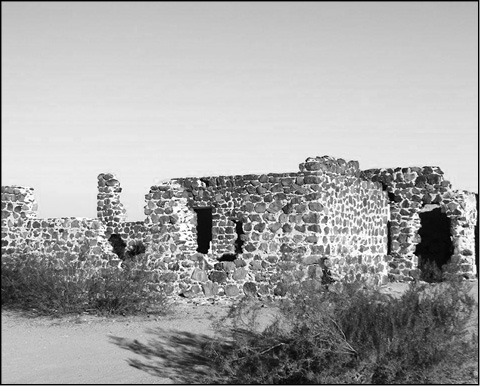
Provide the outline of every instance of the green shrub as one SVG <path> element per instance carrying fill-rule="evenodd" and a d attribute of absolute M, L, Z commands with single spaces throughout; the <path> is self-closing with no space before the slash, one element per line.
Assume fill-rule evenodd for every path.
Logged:
<path fill-rule="evenodd" d="M 59 315 L 89 311 L 98 314 L 130 314 L 150 312 L 162 312 L 166 310 L 167 298 L 160 286 L 152 283 L 152 274 L 143 260 L 136 262 L 131 261 L 122 268 L 117 267 L 101 268 L 94 267 L 94 260 L 100 257 L 93 257 L 85 262 L 82 268 L 77 268 L 77 262 L 68 263 L 39 256 L 25 255 L 20 255 L 2 264 L 1 281 L 1 297 L 2 307 L 15 308 L 34 311 L 39 314 Z"/>
<path fill-rule="evenodd" d="M 429 292 L 429 287 L 414 285 L 398 300 L 374 290 L 368 290 L 359 283 L 344 284 L 335 292 L 302 287 L 278 304 L 281 311 L 277 321 L 263 331 L 254 330 L 257 309 L 248 301 L 240 302 L 229 314 L 235 319 L 227 343 L 220 338 L 205 348 L 205 353 L 212 363 L 211 377 L 202 381 L 216 383 L 270 384 L 377 383 L 430 383 L 443 377 L 442 372 L 478 358 L 478 342 L 475 336 L 467 340 L 466 324 L 476 308 L 475 301 L 458 285 L 453 284 L 439 291 Z"/>

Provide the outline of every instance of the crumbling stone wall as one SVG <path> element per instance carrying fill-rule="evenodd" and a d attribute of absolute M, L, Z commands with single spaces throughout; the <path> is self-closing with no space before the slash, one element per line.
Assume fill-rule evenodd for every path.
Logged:
<path fill-rule="evenodd" d="M 74 268 L 81 268 L 87 265 L 90 269 L 95 268 L 99 269 L 114 265 L 118 266 L 122 262 L 113 253 L 112 249 L 105 236 L 106 227 L 102 221 L 95 219 L 79 218 L 75 217 L 67 218 L 37 218 L 37 205 L 34 195 L 34 189 L 29 187 L 14 186 L 2 187 L 2 227 L 1 231 L 2 247 L 2 263 L 6 264 L 22 255 L 50 256 L 51 260 L 63 264 L 67 263 Z"/>
<path fill-rule="evenodd" d="M 422 272 L 418 267 L 423 264 L 419 259 L 417 246 L 422 242 L 420 234 L 421 225 L 420 213 L 438 207 L 450 221 L 450 236 L 454 249 L 448 262 L 439 268 L 441 278 L 446 279 L 459 276 L 467 278 L 475 278 L 475 224 L 477 220 L 477 211 L 475 205 L 475 195 L 469 192 L 452 190 L 450 182 L 443 179 L 443 173 L 439 167 L 426 167 L 415 167 L 388 169 L 370 169 L 363 172 L 365 178 L 382 184 L 390 199 L 390 242 L 391 252 L 388 257 L 391 276 L 397 280 L 402 280 L 422 277 Z"/>
<path fill-rule="evenodd" d="M 317 277 L 309 278 L 320 280 L 322 271 L 321 262 L 329 256 L 333 269 L 346 279 L 365 278 L 376 284 L 386 281 L 387 267 L 385 260 L 387 244 L 387 223 L 389 216 L 388 200 L 380 184 L 359 179 L 360 171 L 357 164 L 325 157 L 308 160 L 300 166 L 302 172 L 296 173 L 208 177 L 176 179 L 168 184 L 152 187 L 146 198 L 146 223 L 152 225 L 152 242 L 149 250 L 159 258 L 176 262 L 169 265 L 178 271 L 183 284 L 191 284 L 185 292 L 208 292 L 209 280 L 228 293 L 240 292 L 243 285 L 263 288 L 262 293 L 273 293 L 278 283 L 288 279 L 280 271 L 295 272 L 295 279 L 308 279 L 316 266 Z M 196 212 L 200 208 L 210 208 L 212 213 L 212 236 L 211 247 L 207 254 L 196 254 L 197 243 Z M 243 242 L 241 254 L 235 254 L 235 242 L 240 236 Z M 242 225 L 243 234 L 239 235 L 236 231 L 238 222 Z M 218 260 L 230 259 L 219 264 Z"/>
<path fill-rule="evenodd" d="M 2 186 L 1 189 L 2 200 L 1 202 L 2 210 L 1 223 L 2 227 L 11 227 L 21 225 L 25 220 L 36 218 L 38 206 L 33 194 L 33 188 L 18 186 Z"/>
<path fill-rule="evenodd" d="M 70 218 L 50 219 L 36 219 L 36 206 L 32 188 L 18 187 L 2 187 L 2 261 L 22 253 L 44 254 L 77 267 L 86 266 L 85 260 L 89 260 L 89 267 L 103 267 L 119 265 L 126 255 L 115 255 L 110 242 L 113 237 L 125 244 L 126 251 L 140 243 L 146 247 L 146 254 L 140 256 L 168 291 L 186 296 L 283 295 L 287 284 L 295 283 L 317 287 L 324 281 L 327 268 L 346 280 L 363 279 L 372 284 L 386 283 L 388 277 L 395 280 L 425 279 L 427 273 L 440 279 L 473 278 L 475 273 L 475 225 L 478 221 L 475 194 L 452 190 L 449 182 L 443 179 L 443 172 L 437 167 L 360 170 L 358 162 L 326 157 L 310 157 L 299 165 L 299 172 L 174 179 L 152 187 L 145 197 L 145 221 L 127 222 L 125 209 L 120 200 L 121 187 L 117 178 L 111 172 L 98 175 L 97 219 Z M 428 226 L 438 218 L 446 221 L 448 243 L 445 261 L 436 261 L 438 273 L 432 268 Z"/>
<path fill-rule="evenodd" d="M 113 264 L 118 266 L 121 262 L 113 253 L 112 249 L 105 236 L 105 226 L 97 219 L 73 218 L 52 218 L 29 220 L 25 221 L 21 226 L 2 228 L 2 258 L 11 254 L 46 255 L 58 260 L 67 259 L 73 264 L 78 262 L 78 269 L 87 256 L 95 256 L 95 261 L 93 265 L 99 268 L 106 267 Z"/>

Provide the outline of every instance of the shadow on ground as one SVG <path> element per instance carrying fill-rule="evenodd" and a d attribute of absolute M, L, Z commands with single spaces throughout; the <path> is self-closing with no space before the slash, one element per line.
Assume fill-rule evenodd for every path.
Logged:
<path fill-rule="evenodd" d="M 128 350 L 143 357 L 142 360 L 129 358 L 128 360 L 129 365 L 146 372 L 152 375 L 170 379 L 176 383 L 182 383 L 187 384 L 208 382 L 212 375 L 212 368 L 208 359 L 203 354 L 205 349 L 216 340 L 210 336 L 173 330 L 155 329 L 149 329 L 146 333 L 154 335 L 154 339 L 150 339 L 147 344 L 142 343 L 135 339 L 134 340 L 113 336 L 110 337 L 113 343 L 124 349 Z M 220 350 L 228 350 L 229 344 L 225 343 Z"/>

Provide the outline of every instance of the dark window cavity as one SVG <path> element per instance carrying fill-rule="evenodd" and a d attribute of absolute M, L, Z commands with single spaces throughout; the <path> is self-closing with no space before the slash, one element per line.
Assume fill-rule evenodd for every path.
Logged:
<path fill-rule="evenodd" d="M 244 233 L 242 223 L 241 221 L 235 221 L 235 231 L 237 235 L 237 239 L 235 241 L 235 254 L 239 254 L 243 253 L 243 251 L 242 247 L 244 243 L 242 236 Z"/>
<path fill-rule="evenodd" d="M 212 208 L 195 208 L 194 210 L 197 215 L 197 228 L 196 226 L 197 234 L 197 244 L 198 246 L 196 251 L 204 254 L 208 253 L 212 239 Z"/>
<path fill-rule="evenodd" d="M 391 233 L 391 221 L 388 221 L 387 224 L 387 255 L 391 255 L 392 236 Z"/>

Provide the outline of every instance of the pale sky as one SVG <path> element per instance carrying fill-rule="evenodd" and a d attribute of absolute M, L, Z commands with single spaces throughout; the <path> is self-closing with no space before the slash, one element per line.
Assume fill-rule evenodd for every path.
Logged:
<path fill-rule="evenodd" d="M 323 2 L 10 2 L 2 2 L 2 185 L 33 186 L 39 206 L 39 217 L 96 217 L 97 174 L 107 171 L 116 174 L 123 188 L 121 197 L 130 221 L 144 220 L 144 196 L 157 181 L 174 177 L 294 172 L 307 157 L 329 155 L 339 158 L 358 160 L 361 168 L 438 165 L 455 188 L 478 192 L 478 2 L 361 2 L 357 3 Z"/>

